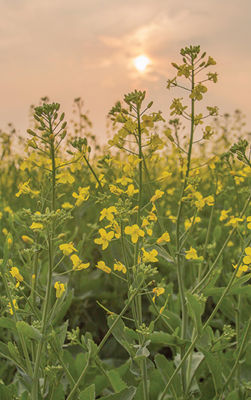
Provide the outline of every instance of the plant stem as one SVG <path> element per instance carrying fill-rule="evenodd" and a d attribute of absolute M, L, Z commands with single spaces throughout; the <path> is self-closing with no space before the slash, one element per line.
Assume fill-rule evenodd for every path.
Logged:
<path fill-rule="evenodd" d="M 183 200 L 182 200 L 186 186 L 187 186 L 187 181 L 189 176 L 191 161 L 192 150 L 194 133 L 194 121 L 195 103 L 194 99 L 191 99 L 191 118 L 190 135 L 188 152 L 187 159 L 187 165 L 186 172 L 180 198 L 179 205 L 176 222 L 176 246 L 177 258 L 176 256 L 177 274 L 180 300 L 181 304 L 182 318 L 181 339 L 185 339 L 187 334 L 187 318 L 188 320 L 185 294 L 185 289 L 182 274 L 181 260 L 180 251 L 180 224 L 181 216 L 183 205 Z M 185 364 L 182 368 L 181 373 L 182 380 L 183 392 L 186 393 L 186 369 Z M 192 70 L 191 83 L 191 90 L 193 90 L 195 85 L 194 78 L 194 70 L 193 59 L 191 59 Z M 181 357 L 183 360 L 185 350 L 184 345 L 181 348 Z"/>
<path fill-rule="evenodd" d="M 138 148 L 139 166 L 138 164 L 139 170 L 139 184 L 138 201 L 137 224 L 140 227 L 141 221 L 142 193 L 143 179 L 143 164 L 142 141 L 142 134 L 140 118 L 140 104 L 137 107 L 137 119 L 138 141 Z M 146 358 L 140 361 L 142 379 L 143 389 L 143 400 L 149 400 L 147 381 L 147 375 Z M 143 321 L 142 318 L 142 300 L 141 296 L 135 297 L 134 307 L 136 320 L 135 321 L 137 328 L 139 328 Z M 135 243 L 134 256 L 134 268 L 138 264 L 139 250 L 139 242 Z M 144 342 L 144 338 L 142 334 L 139 334 L 139 342 L 141 346 Z M 136 276 L 133 278 L 137 280 L 137 271 L 135 270 Z"/>
<path fill-rule="evenodd" d="M 39 370 L 41 362 L 41 358 L 44 342 L 50 306 L 50 302 L 52 281 L 52 274 L 54 262 L 54 247 L 53 243 L 54 233 L 54 223 L 52 220 L 51 232 L 48 231 L 48 244 L 49 260 L 49 264 L 47 274 L 47 280 L 45 300 L 43 305 L 42 320 L 41 324 L 42 326 L 41 330 L 42 338 L 38 345 L 36 356 L 33 378 L 32 391 L 32 400 L 38 400 L 39 373 Z M 50 152 L 52 164 L 52 184 L 51 188 L 52 198 L 52 210 L 55 211 L 56 179 L 55 151 L 54 146 L 54 137 L 52 136 L 50 143 Z M 51 118 L 49 121 L 51 135 L 53 135 L 53 130 L 51 122 Z"/>

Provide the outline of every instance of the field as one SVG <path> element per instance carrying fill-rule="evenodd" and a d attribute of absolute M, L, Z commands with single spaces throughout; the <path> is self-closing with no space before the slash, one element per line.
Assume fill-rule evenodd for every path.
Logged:
<path fill-rule="evenodd" d="M 169 117 L 167 121 L 143 91 L 134 90 L 114 105 L 109 114 L 111 137 L 102 149 L 91 132 L 91 123 L 84 111 L 81 98 L 75 99 L 73 119 L 68 125 L 59 105 L 44 98 L 38 106 L 33 108 L 28 137 L 22 151 L 17 152 L 12 142 L 16 132 L 0 132 L 1 147 L 0 208 L 1 307 L 0 326 L 0 399 L 41 400 L 133 400 L 251 400 L 251 288 L 249 283 L 251 260 L 251 176 L 250 147 L 241 112 L 220 117 L 218 107 L 206 104 L 206 93 L 217 81 L 216 62 L 196 45 L 181 49 L 181 64 L 173 64 L 174 75 L 166 84 L 172 98 Z"/>

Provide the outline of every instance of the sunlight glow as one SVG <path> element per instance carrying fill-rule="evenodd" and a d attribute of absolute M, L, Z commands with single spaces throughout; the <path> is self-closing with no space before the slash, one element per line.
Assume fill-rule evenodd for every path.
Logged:
<path fill-rule="evenodd" d="M 146 56 L 145 55 L 141 55 L 137 57 L 133 60 L 135 66 L 138 71 L 143 72 L 150 63 L 150 59 Z"/>

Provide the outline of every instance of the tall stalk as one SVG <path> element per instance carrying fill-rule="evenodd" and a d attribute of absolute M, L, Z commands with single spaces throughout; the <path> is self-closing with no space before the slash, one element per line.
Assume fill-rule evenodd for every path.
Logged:
<path fill-rule="evenodd" d="M 190 132 L 189 147 L 187 157 L 187 165 L 186 172 L 179 201 L 179 205 L 176 222 L 176 243 L 177 255 L 176 259 L 179 293 L 181 305 L 182 317 L 181 338 L 185 339 L 187 335 L 187 319 L 188 319 L 186 302 L 185 295 L 185 290 L 182 271 L 180 250 L 180 226 L 183 204 L 183 197 L 185 189 L 186 188 L 190 170 L 192 151 L 194 132 L 195 125 L 194 124 L 194 97 L 191 100 L 191 115 Z M 181 372 L 182 380 L 183 392 L 186 393 L 186 365 L 183 365 Z M 191 75 L 191 93 L 194 88 L 194 61 L 191 57 L 191 64 L 192 68 Z M 185 348 L 183 345 L 181 348 L 181 358 L 183 358 L 185 352 Z"/>
<path fill-rule="evenodd" d="M 36 355 L 33 378 L 32 391 L 32 400 L 38 400 L 39 384 L 39 371 L 44 343 L 45 336 L 47 328 L 47 324 L 50 308 L 50 304 L 52 285 L 52 274 L 54 263 L 54 245 L 53 243 L 55 227 L 54 226 L 54 221 L 52 221 L 51 224 L 47 231 L 47 242 L 48 248 L 49 262 L 47 274 L 46 292 L 45 299 L 43 305 L 41 327 L 42 340 L 39 342 L 37 350 Z M 52 116 L 51 114 L 48 115 L 49 151 L 51 161 L 51 210 L 55 212 L 56 206 L 56 172 L 54 136 L 54 132 L 52 124 Z"/>
<path fill-rule="evenodd" d="M 142 161 L 143 163 L 142 150 L 142 134 L 140 118 L 140 109 L 141 103 L 137 103 L 137 120 L 138 142 L 138 149 L 139 165 L 138 163 L 139 183 L 138 204 L 137 217 L 137 225 L 139 226 L 141 222 L 142 193 L 143 177 L 143 166 Z M 140 361 L 141 365 L 141 369 L 143 388 L 143 400 L 148 400 L 149 399 L 147 383 L 147 376 L 146 357 Z M 135 311 L 137 320 L 136 321 L 137 328 L 140 327 L 143 321 L 142 316 L 142 299 L 140 295 L 135 297 L 134 306 Z M 139 251 L 139 242 L 135 243 L 134 256 L 134 266 L 136 267 L 138 263 Z M 143 345 L 144 341 L 143 335 L 139 333 L 139 341 L 140 345 Z M 135 278 L 138 279 L 137 272 Z"/>

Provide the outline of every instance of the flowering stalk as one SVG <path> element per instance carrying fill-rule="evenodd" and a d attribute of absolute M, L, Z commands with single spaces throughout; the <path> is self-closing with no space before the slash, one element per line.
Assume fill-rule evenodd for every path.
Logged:
<path fill-rule="evenodd" d="M 183 204 L 183 198 L 185 189 L 187 185 L 187 181 L 189 176 L 191 160 L 193 141 L 195 125 L 194 124 L 194 111 L 195 101 L 193 97 L 191 100 L 191 117 L 190 132 L 189 147 L 187 157 L 187 165 L 186 172 L 181 193 L 179 203 L 179 205 L 176 222 L 176 247 L 177 255 L 176 259 L 177 269 L 177 273 L 182 314 L 182 321 L 181 338 L 185 340 L 187 333 L 187 318 L 188 320 L 184 284 L 182 275 L 180 250 L 180 223 Z M 194 89 L 194 59 L 191 54 L 191 93 Z M 186 392 L 186 367 L 185 364 L 182 368 L 181 372 L 183 389 L 184 393 Z M 181 348 L 181 358 L 183 358 L 185 349 L 183 345 Z"/>
<path fill-rule="evenodd" d="M 47 231 L 47 240 L 49 259 L 49 264 L 47 274 L 47 278 L 45 299 L 43 305 L 41 327 L 42 340 L 39 342 L 36 354 L 32 387 L 32 399 L 37 400 L 39 395 L 39 370 L 44 342 L 44 337 L 46 333 L 48 317 L 49 317 L 50 303 L 52 284 L 52 274 L 54 263 L 54 243 L 53 245 L 55 227 L 54 222 L 53 220 Z M 45 105 L 41 108 L 39 107 L 35 110 L 42 126 L 45 130 L 45 138 L 51 161 L 51 210 L 55 212 L 56 206 L 56 172 L 55 151 L 56 153 L 55 144 L 55 129 L 53 125 L 57 116 L 57 112 L 59 108 L 59 104 L 54 104 L 50 105 Z M 43 121 L 43 120 L 47 122 L 47 126 Z M 60 122 L 63 119 L 61 115 Z M 62 134 L 61 139 L 65 136 Z M 65 128 L 65 123 L 63 125 Z"/>

